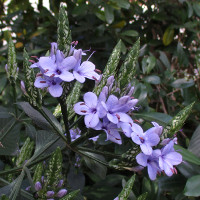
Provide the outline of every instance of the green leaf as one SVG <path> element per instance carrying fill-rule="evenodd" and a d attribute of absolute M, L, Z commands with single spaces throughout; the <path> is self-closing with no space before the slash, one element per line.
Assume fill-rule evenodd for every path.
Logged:
<path fill-rule="evenodd" d="M 149 75 L 151 76 L 146 76 L 144 79 L 144 81 L 151 84 L 155 84 L 156 85 L 161 83 L 160 77 L 155 75 Z"/>
<path fill-rule="evenodd" d="M 195 175 L 197 176 L 194 176 L 188 179 L 188 180 L 184 189 L 184 195 L 194 197 L 199 197 L 200 195 L 200 175 Z"/>
<path fill-rule="evenodd" d="M 31 139 L 28 137 L 24 143 L 21 149 L 20 148 L 20 153 L 16 160 L 16 166 L 21 166 L 24 162 L 24 161 L 29 159 L 31 156 L 32 152 L 34 148 L 34 142 L 29 140 Z"/>
<path fill-rule="evenodd" d="M 33 121 L 37 126 L 46 130 L 54 131 L 53 127 L 52 127 L 42 115 L 28 103 L 26 102 L 19 102 L 18 105 L 20 105 L 23 110 Z M 62 128 L 60 124 L 57 120 L 49 110 L 43 107 L 43 110 L 50 119 L 59 130 L 62 131 Z"/>
<path fill-rule="evenodd" d="M 180 42 L 178 42 L 177 47 L 177 51 L 178 61 L 180 65 L 182 65 L 187 66 L 189 61 L 188 62 L 188 58 Z"/>
<path fill-rule="evenodd" d="M 110 5 L 106 4 L 105 7 L 105 16 L 106 20 L 110 25 L 114 20 L 114 11 L 112 7 Z"/>
<path fill-rule="evenodd" d="M 165 66 L 166 66 L 169 70 L 171 66 L 168 58 L 166 55 L 163 51 L 159 51 L 160 55 L 159 59 L 160 59 Z"/>
<path fill-rule="evenodd" d="M 164 138 L 170 137 L 169 138 L 173 137 L 173 135 L 181 129 L 185 121 L 190 114 L 192 110 L 192 108 L 195 102 L 193 102 L 193 103 L 187 106 L 182 110 L 174 117 L 173 118 L 165 128 L 164 127 L 163 134 L 161 134 L 165 137 Z"/>
<path fill-rule="evenodd" d="M 140 45 L 140 39 L 138 39 L 129 52 L 124 61 L 120 69 L 120 71 L 117 78 L 117 81 L 120 86 L 120 89 L 122 89 L 124 88 L 130 83 L 134 76 L 136 71 L 136 68 L 135 68 L 138 57 Z"/>
<path fill-rule="evenodd" d="M 178 79 L 171 83 L 171 86 L 175 88 L 187 88 L 193 86 L 195 84 L 193 80 L 194 79 L 187 80 L 183 78 L 184 79 Z"/>
<path fill-rule="evenodd" d="M 183 156 L 183 160 L 187 161 L 194 164 L 200 165 L 200 158 L 199 158 L 192 153 L 186 149 L 178 145 L 175 145 L 175 150 L 179 150 L 177 151 Z"/>
<path fill-rule="evenodd" d="M 19 124 L 17 123 L 15 118 L 11 117 L 12 118 L 1 118 L 0 121 L 0 143 L 1 147 L 0 148 L 0 155 L 9 155 L 16 154 L 16 151 L 18 148 L 19 135 L 20 135 L 21 124 Z"/>
<path fill-rule="evenodd" d="M 6 73 L 7 71 L 7 76 L 10 82 L 16 82 L 16 80 L 18 76 L 18 70 L 17 66 L 16 55 L 14 43 L 13 44 L 12 38 L 9 39 L 8 50 L 8 59 L 7 68 Z"/>
<path fill-rule="evenodd" d="M 89 158 L 85 156 L 84 157 L 84 158 L 86 165 L 90 168 L 93 173 L 97 174 L 100 178 L 104 179 L 106 176 L 107 171 L 107 167 L 106 167 L 98 162 L 92 159 L 93 158 Z M 98 159 L 102 161 L 106 161 L 105 160 L 104 156 L 98 154 L 87 152 L 85 152 L 83 153 Z"/>
<path fill-rule="evenodd" d="M 98 86 L 95 87 L 93 92 L 97 94 L 98 96 L 102 90 L 102 88 L 106 85 L 107 81 L 108 78 L 113 75 L 113 77 L 116 73 L 116 71 L 119 61 L 120 61 L 121 47 L 121 40 L 120 40 L 115 47 L 107 63 L 103 73 L 102 79 Z"/>
<path fill-rule="evenodd" d="M 169 123 L 172 118 L 172 117 L 166 114 L 157 112 L 145 112 L 143 113 L 134 113 L 135 116 L 137 117 L 137 116 L 142 118 L 150 122 L 154 121 L 163 126 L 165 126 Z"/>
<path fill-rule="evenodd" d="M 23 67 L 25 74 L 25 93 L 24 93 L 28 100 L 31 105 L 36 106 L 41 106 L 42 102 L 42 96 L 39 90 L 39 89 L 34 86 L 35 79 L 36 77 L 33 69 L 31 68 L 30 67 L 29 57 L 28 54 L 24 48 L 23 59 Z"/>
<path fill-rule="evenodd" d="M 186 2 L 188 6 L 188 18 L 190 18 L 193 14 L 193 8 L 190 2 L 188 1 L 186 1 Z"/>
<path fill-rule="evenodd" d="M 127 200 L 129 196 L 131 191 L 132 191 L 132 189 L 135 179 L 135 175 L 133 175 L 128 181 L 125 186 L 121 192 L 118 196 L 119 200 Z"/>
<path fill-rule="evenodd" d="M 12 200 L 16 200 L 21 187 L 22 182 L 24 178 L 25 174 L 24 169 L 15 181 L 14 180 L 14 185 L 12 189 L 11 190 L 11 194 L 10 192 L 9 199 Z"/>
<path fill-rule="evenodd" d="M 36 169 L 34 171 L 33 179 L 33 183 L 35 183 L 39 181 L 40 183 L 43 171 L 43 163 L 39 163 L 38 165 L 37 163 Z"/>
<path fill-rule="evenodd" d="M 77 103 L 79 99 L 82 86 L 84 85 L 82 84 L 77 81 L 76 82 L 74 86 L 69 94 L 66 99 L 66 101 L 68 112 L 68 116 L 70 120 L 74 115 L 75 113 L 73 108 L 75 103 Z M 60 104 L 55 108 L 54 114 L 57 118 L 58 117 L 62 115 L 61 108 Z"/>
<path fill-rule="evenodd" d="M 69 53 L 71 46 L 72 39 L 71 36 L 71 32 L 69 27 L 68 16 L 66 10 L 67 6 L 65 5 L 67 4 L 61 3 L 59 12 L 58 23 L 57 31 L 58 39 L 57 37 L 58 48 L 62 51 L 63 51 L 67 54 Z"/>
<path fill-rule="evenodd" d="M 136 199 L 139 200 L 146 200 L 148 193 L 146 192 L 142 194 Z"/>
<path fill-rule="evenodd" d="M 48 170 L 46 172 L 46 180 L 45 185 L 47 189 L 48 187 L 49 186 L 55 186 L 57 185 L 59 180 L 60 180 L 62 171 L 62 155 L 61 151 L 59 147 L 57 147 L 56 151 L 55 151 L 50 159 L 48 166 Z"/>
<path fill-rule="evenodd" d="M 2 195 L 1 198 L 1 200 L 9 200 L 9 199 L 6 195 Z"/>
<path fill-rule="evenodd" d="M 200 142 L 200 124 L 196 129 L 192 136 L 192 137 L 189 144 L 188 150 L 194 154 L 198 157 L 200 158 L 200 144 L 199 146 Z"/>
<path fill-rule="evenodd" d="M 163 39 L 163 43 L 166 47 L 167 46 L 173 41 L 174 37 L 174 29 L 173 29 L 170 27 L 168 27 L 165 31 L 163 37 L 162 41 Z"/>
<path fill-rule="evenodd" d="M 133 37 L 137 37 L 139 34 L 137 31 L 133 30 L 129 30 L 125 31 L 121 33 L 120 34 L 120 35 Z"/>
<path fill-rule="evenodd" d="M 200 17 L 200 3 L 196 1 L 197 2 L 193 2 L 193 8 L 196 14 L 196 15 Z"/>
<path fill-rule="evenodd" d="M 117 3 L 117 4 L 120 8 L 129 9 L 130 7 L 130 2 L 129 4 L 128 0 L 111 0 L 115 3 Z"/>
<path fill-rule="evenodd" d="M 78 193 L 79 195 L 80 190 L 77 190 L 73 191 L 68 194 L 59 200 L 71 200 L 75 199 L 76 196 L 77 198 Z"/>
<path fill-rule="evenodd" d="M 149 57 L 144 57 L 142 60 L 142 69 L 144 74 L 149 74 L 151 71 L 156 65 L 156 58 L 153 56 L 147 56 Z"/>

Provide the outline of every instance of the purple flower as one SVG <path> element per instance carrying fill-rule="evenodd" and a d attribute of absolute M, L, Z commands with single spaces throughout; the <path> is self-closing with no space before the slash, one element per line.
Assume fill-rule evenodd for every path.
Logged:
<path fill-rule="evenodd" d="M 128 96 L 124 96 L 119 99 L 115 96 L 114 95 L 110 95 L 106 103 L 103 100 L 101 103 L 104 108 L 105 109 L 107 113 L 107 117 L 112 123 L 116 124 L 120 121 L 122 122 L 126 122 L 131 123 L 132 121 L 131 117 L 130 116 L 126 114 L 129 110 L 137 104 L 138 100 L 136 99 L 132 99 Z"/>
<path fill-rule="evenodd" d="M 63 89 L 61 85 L 59 84 L 63 81 L 61 79 L 57 78 L 52 78 L 44 76 L 38 76 L 35 80 L 34 85 L 35 87 L 40 88 L 44 88 L 48 87 L 48 90 L 50 94 L 54 97 L 60 97 L 62 95 Z"/>
<path fill-rule="evenodd" d="M 47 191 L 46 196 L 48 197 L 46 198 L 53 197 L 55 193 L 53 192 L 55 191 Z"/>
<path fill-rule="evenodd" d="M 156 146 L 159 143 L 160 139 L 158 135 L 156 130 L 151 128 L 149 129 L 144 133 L 141 127 L 138 125 L 134 123 L 132 126 L 132 131 L 131 137 L 134 143 L 135 143 L 141 146 L 140 147 L 143 153 L 147 155 L 151 155 L 152 153 L 152 146 Z M 154 128 L 156 128 L 155 126 Z"/>
<path fill-rule="evenodd" d="M 67 194 L 67 190 L 66 189 L 63 189 L 59 190 L 59 191 L 56 195 L 56 197 L 60 197 L 60 198 L 66 195 Z"/>
<path fill-rule="evenodd" d="M 120 135 L 117 129 L 118 129 L 117 125 L 112 123 L 113 122 L 110 122 L 106 117 L 103 118 L 103 122 L 99 122 L 97 126 L 93 128 L 96 130 L 104 130 L 106 132 L 107 136 L 107 140 L 109 140 L 113 142 L 121 145 L 122 144 L 122 140 Z"/>
<path fill-rule="evenodd" d="M 35 189 L 36 191 L 40 191 L 42 188 L 42 186 L 40 182 L 39 181 L 35 183 Z"/>
<path fill-rule="evenodd" d="M 64 181 L 62 180 L 60 180 L 57 185 L 58 188 L 62 187 Z"/>
<path fill-rule="evenodd" d="M 161 133 L 162 135 L 163 127 L 158 124 L 159 123 L 153 122 L 151 123 L 155 126 L 151 128 L 152 132 L 156 133 L 160 138 Z M 150 129 L 149 128 L 149 130 L 150 130 Z"/>
<path fill-rule="evenodd" d="M 152 153 L 152 155 L 146 155 L 143 153 L 138 154 L 136 157 L 137 163 L 144 167 L 147 167 L 148 174 L 151 180 L 155 180 L 157 175 L 157 174 L 161 172 L 161 169 L 159 168 L 158 159 L 157 151 L 160 151 L 158 150 L 154 150 Z"/>
<path fill-rule="evenodd" d="M 64 81 L 69 82 L 73 80 L 74 80 L 73 74 L 70 72 L 68 71 L 72 69 L 73 69 L 76 63 L 76 59 L 72 56 L 67 57 L 65 58 L 63 53 L 59 50 L 57 50 L 56 53 L 56 55 L 52 57 L 41 57 L 39 58 L 39 62 L 38 64 L 40 68 L 42 73 L 49 77 L 55 77 L 59 78 Z"/>
<path fill-rule="evenodd" d="M 78 128 L 74 129 L 70 129 L 71 142 L 72 141 L 73 141 L 80 137 L 81 136 L 80 133 L 81 135 L 81 130 Z"/>
<path fill-rule="evenodd" d="M 94 80 L 98 80 L 100 79 L 100 75 L 98 75 L 95 71 L 95 66 L 92 62 L 88 61 L 85 61 L 81 64 L 80 65 L 83 53 L 82 49 L 80 49 L 75 51 L 74 52 L 74 57 L 76 58 L 77 62 L 73 70 L 73 74 L 75 79 L 81 83 L 83 83 L 85 82 L 85 78 L 91 79 Z"/>
<path fill-rule="evenodd" d="M 99 136 L 98 134 L 97 136 L 89 138 L 89 140 L 93 140 L 91 141 L 96 142 L 98 140 Z"/>
<path fill-rule="evenodd" d="M 157 152 L 157 154 L 159 157 L 159 165 L 162 171 L 163 169 L 167 176 L 171 176 L 175 173 L 177 173 L 176 169 L 172 166 L 175 165 L 179 165 L 182 161 L 182 155 L 174 150 L 174 142 L 172 139 L 167 145 Z"/>
<path fill-rule="evenodd" d="M 83 98 L 84 100 L 84 102 L 79 102 L 74 105 L 74 110 L 77 114 L 81 115 L 85 115 L 84 120 L 85 121 L 85 125 L 88 127 L 94 128 L 99 122 L 99 117 L 101 117 L 101 111 L 99 109 L 98 105 L 98 101 L 97 97 L 94 93 L 90 92 L 86 92 L 88 93 L 85 93 Z"/>

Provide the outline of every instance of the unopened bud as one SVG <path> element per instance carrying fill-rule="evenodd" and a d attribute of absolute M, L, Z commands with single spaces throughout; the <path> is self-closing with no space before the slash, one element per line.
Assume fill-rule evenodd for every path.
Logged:
<path fill-rule="evenodd" d="M 58 188 L 62 187 L 64 181 L 62 180 L 60 180 L 57 185 L 57 189 Z"/>
<path fill-rule="evenodd" d="M 40 191 L 42 188 L 42 186 L 40 182 L 36 182 L 35 185 L 35 189 L 36 191 Z"/>
<path fill-rule="evenodd" d="M 21 80 L 21 89 L 24 94 L 26 94 L 26 91 L 24 81 Z"/>
<path fill-rule="evenodd" d="M 44 176 L 41 177 L 41 182 L 44 183 Z"/>
<path fill-rule="evenodd" d="M 47 192 L 46 196 L 49 197 L 53 197 L 55 193 L 53 192 L 55 191 L 47 191 Z"/>
<path fill-rule="evenodd" d="M 56 195 L 56 197 L 60 197 L 60 198 L 66 195 L 67 194 L 67 190 L 66 189 L 63 189 L 59 190 L 59 191 Z"/>
<path fill-rule="evenodd" d="M 27 186 L 25 190 L 27 191 L 30 191 L 31 187 L 32 186 L 28 186 L 28 188 Z"/>

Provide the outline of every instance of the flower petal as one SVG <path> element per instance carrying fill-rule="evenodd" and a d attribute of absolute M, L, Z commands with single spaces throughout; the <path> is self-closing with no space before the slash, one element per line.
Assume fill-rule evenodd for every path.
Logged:
<path fill-rule="evenodd" d="M 146 167 L 147 166 L 147 162 L 148 156 L 142 153 L 140 153 L 136 156 L 136 160 L 139 165 Z"/>
<path fill-rule="evenodd" d="M 72 73 L 64 70 L 62 72 L 58 77 L 64 81 L 68 82 L 72 82 L 70 81 L 74 80 L 74 77 Z"/>
<path fill-rule="evenodd" d="M 155 180 L 157 175 L 157 170 L 154 166 L 153 164 L 148 164 L 147 167 L 148 170 L 148 174 L 151 180 Z"/>
<path fill-rule="evenodd" d="M 99 118 L 97 113 L 93 114 L 93 113 L 86 115 L 84 119 L 85 123 L 86 126 L 89 127 L 93 128 L 93 127 L 97 126 L 97 125 L 99 122 Z"/>
<path fill-rule="evenodd" d="M 40 57 L 39 60 L 39 66 L 44 70 L 51 70 L 52 71 L 56 69 L 57 67 L 57 66 L 54 61 L 54 60 L 49 57 Z"/>
<path fill-rule="evenodd" d="M 145 142 L 148 143 L 149 146 L 155 146 L 159 143 L 160 139 L 158 135 L 153 133 L 151 134 L 146 135 L 145 133 Z"/>
<path fill-rule="evenodd" d="M 107 112 L 107 117 L 109 120 L 111 122 L 115 124 L 117 124 L 119 121 L 116 115 L 108 113 Z"/>
<path fill-rule="evenodd" d="M 35 80 L 34 85 L 35 87 L 40 88 L 44 88 L 49 86 L 48 81 L 40 77 L 37 77 Z"/>
<path fill-rule="evenodd" d="M 151 155 L 152 153 L 152 147 L 149 145 L 145 143 L 144 143 L 140 145 L 140 147 L 142 151 L 145 155 Z"/>
<path fill-rule="evenodd" d="M 118 131 L 116 130 L 108 130 L 107 132 L 106 130 L 107 136 L 107 140 L 109 140 L 120 145 L 122 144 L 121 136 L 120 135 Z"/>
<path fill-rule="evenodd" d="M 74 110 L 77 114 L 81 115 L 85 115 L 89 114 L 89 109 L 85 104 L 84 102 L 79 102 L 74 105 Z"/>
<path fill-rule="evenodd" d="M 97 98 L 96 94 L 95 94 L 91 92 L 86 92 L 88 93 L 85 93 L 83 98 L 86 104 L 89 108 L 96 108 L 97 104 Z"/>
<path fill-rule="evenodd" d="M 108 98 L 107 102 L 106 103 L 106 104 L 108 108 L 108 110 L 112 110 L 112 108 L 116 106 L 118 103 L 118 98 L 116 96 L 112 95 L 111 94 Z"/>
<path fill-rule="evenodd" d="M 60 97 L 62 94 L 63 90 L 62 86 L 61 86 L 58 84 L 54 85 L 51 85 L 48 89 L 50 94 L 54 97 Z"/>
<path fill-rule="evenodd" d="M 60 67 L 61 69 L 70 70 L 74 68 L 77 62 L 77 61 L 74 56 L 70 56 L 66 58 L 61 62 Z"/>
<path fill-rule="evenodd" d="M 179 165 L 182 161 L 182 155 L 180 153 L 176 152 L 171 152 L 166 155 L 165 156 L 165 161 L 172 164 L 173 165 Z"/>
<path fill-rule="evenodd" d="M 75 71 L 73 71 L 74 78 L 81 83 L 84 83 L 85 81 L 85 80 L 84 76 L 82 76 L 78 73 Z"/>

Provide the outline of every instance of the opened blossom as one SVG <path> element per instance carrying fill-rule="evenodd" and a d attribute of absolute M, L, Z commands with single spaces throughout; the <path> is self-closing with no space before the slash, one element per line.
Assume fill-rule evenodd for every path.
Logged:
<path fill-rule="evenodd" d="M 156 129 L 160 129 L 160 127 L 156 127 L 148 129 L 146 132 L 143 132 L 143 129 L 138 125 L 134 123 L 131 128 L 132 128 L 133 133 L 132 131 L 131 137 L 134 143 L 135 143 L 141 146 L 140 147 L 143 153 L 147 155 L 151 155 L 152 153 L 152 147 L 157 145 L 159 143 L 160 139 L 157 133 L 158 132 L 160 132 Z"/>
<path fill-rule="evenodd" d="M 91 92 L 86 92 L 88 93 L 85 93 L 83 98 L 84 100 L 84 102 L 79 102 L 74 105 L 74 110 L 77 114 L 81 115 L 85 115 L 84 119 L 85 123 L 86 126 L 89 127 L 93 128 L 94 127 L 99 123 L 99 118 L 100 118 L 102 114 L 101 109 L 99 109 L 98 103 L 98 99 L 96 95 L 95 94 Z"/>
<path fill-rule="evenodd" d="M 100 75 L 95 72 L 95 65 L 91 62 L 87 60 L 88 61 L 84 61 L 81 65 L 82 54 L 83 56 L 84 54 L 82 50 L 83 49 L 79 49 L 74 51 L 74 59 L 75 57 L 77 61 L 75 67 L 73 69 L 73 74 L 75 79 L 81 83 L 84 83 L 86 78 L 93 80 L 97 80 L 96 81 L 100 79 Z"/>
<path fill-rule="evenodd" d="M 38 76 L 35 80 L 34 85 L 35 87 L 40 88 L 48 88 L 49 93 L 54 97 L 60 97 L 62 95 L 63 89 L 61 85 L 60 85 L 62 81 L 61 79 L 57 78 L 52 78 L 44 76 Z"/>
<path fill-rule="evenodd" d="M 143 153 L 138 154 L 136 157 L 136 159 L 137 163 L 144 167 L 147 167 L 148 174 L 151 180 L 155 180 L 157 175 L 158 174 L 162 171 L 161 170 L 159 166 L 158 159 L 157 151 L 159 150 L 154 150 L 151 155 L 146 155 Z"/>

